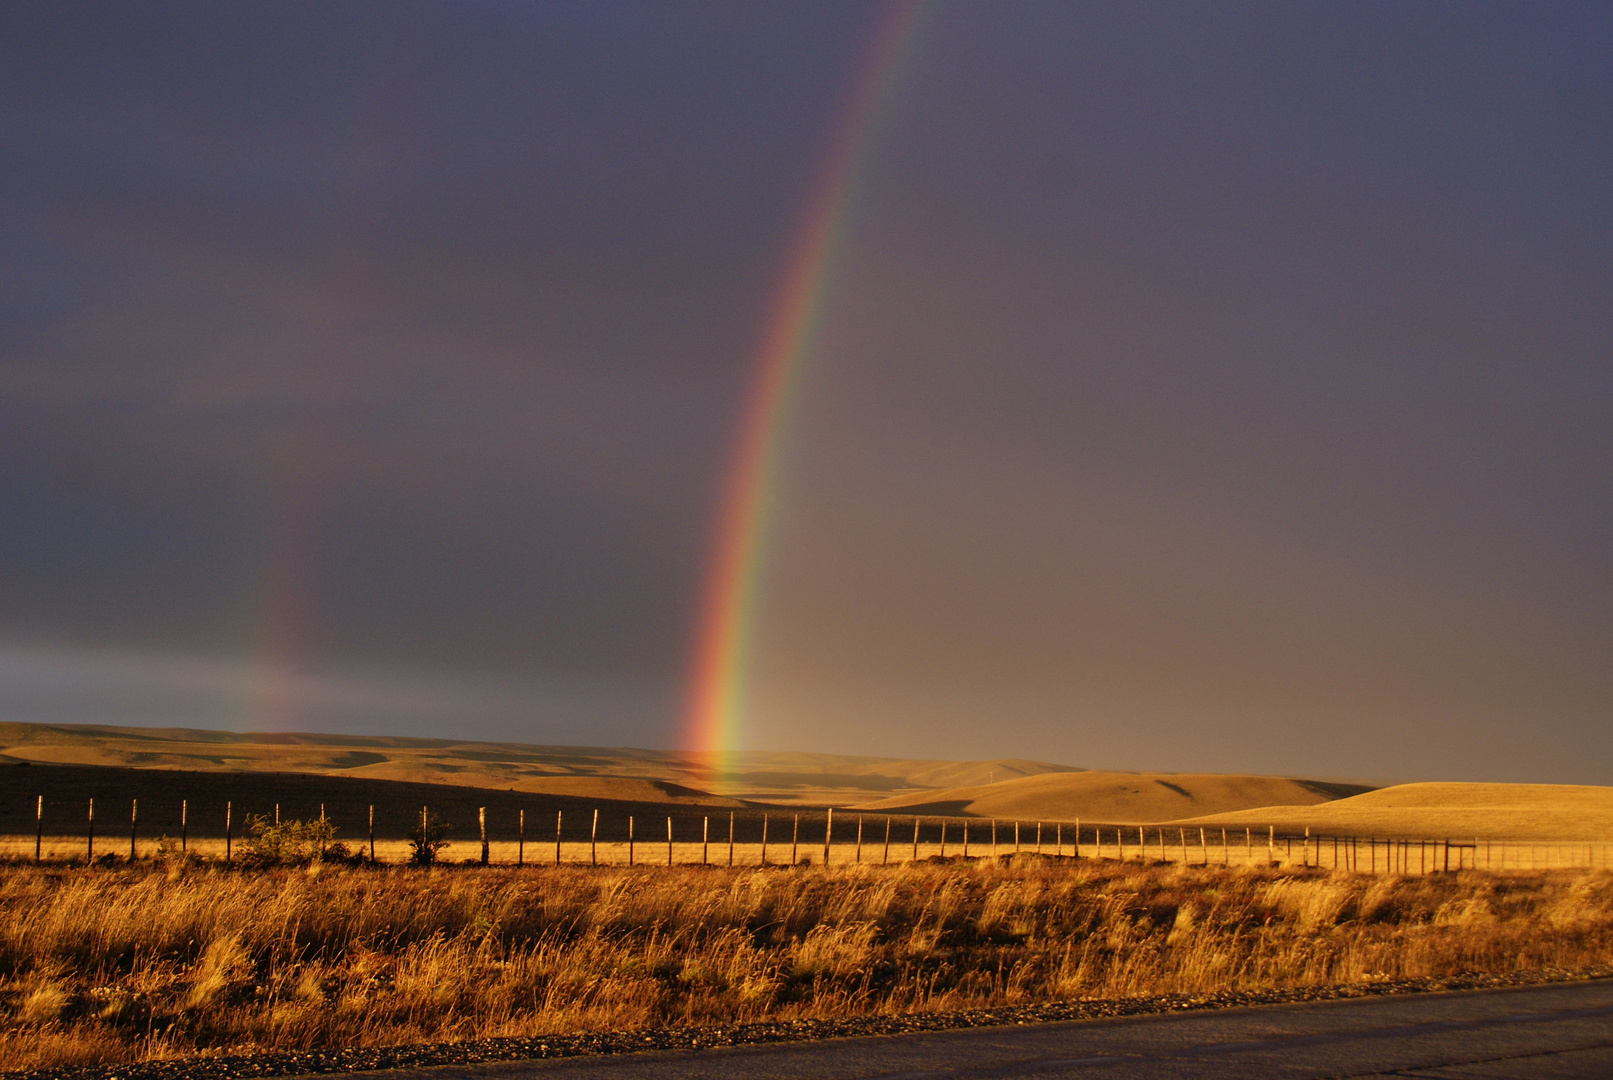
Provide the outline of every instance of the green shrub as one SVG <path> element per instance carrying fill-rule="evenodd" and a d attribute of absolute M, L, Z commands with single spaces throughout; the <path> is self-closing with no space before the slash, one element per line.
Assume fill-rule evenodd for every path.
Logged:
<path fill-rule="evenodd" d="M 434 814 L 429 814 L 423 810 L 418 824 L 406 834 L 411 844 L 411 862 L 416 865 L 426 866 L 435 863 L 441 850 L 447 846 L 448 842 L 445 838 L 449 830 L 448 824 Z"/>
<path fill-rule="evenodd" d="M 335 842 L 336 826 L 327 819 L 304 821 L 293 819 L 276 823 L 261 815 L 248 815 L 246 822 L 247 834 L 245 860 L 259 866 L 299 866 L 334 858 L 341 859 L 347 856 L 346 847 Z"/>

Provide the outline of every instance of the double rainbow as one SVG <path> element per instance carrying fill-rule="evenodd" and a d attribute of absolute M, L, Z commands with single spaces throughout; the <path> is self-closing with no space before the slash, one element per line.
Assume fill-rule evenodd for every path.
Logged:
<path fill-rule="evenodd" d="M 780 284 L 769 307 L 722 494 L 721 507 L 699 615 L 684 745 L 712 759 L 737 748 L 764 560 L 770 526 L 769 495 L 775 488 L 791 399 L 823 314 L 828 287 L 851 220 L 860 161 L 865 155 L 919 21 L 917 2 L 892 3 L 877 23 L 846 101 L 830 150 L 807 205 Z"/>

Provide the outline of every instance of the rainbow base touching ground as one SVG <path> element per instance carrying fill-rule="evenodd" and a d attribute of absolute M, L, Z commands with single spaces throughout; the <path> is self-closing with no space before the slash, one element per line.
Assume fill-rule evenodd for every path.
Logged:
<path fill-rule="evenodd" d="M 887 9 L 876 26 L 820 178 L 814 189 L 765 325 L 722 496 L 721 507 L 700 615 L 683 745 L 707 757 L 714 771 L 721 771 L 726 753 L 737 748 L 769 523 L 769 494 L 776 487 L 783 432 L 793 391 L 821 318 L 832 270 L 845 240 L 860 165 L 919 23 L 917 3 L 897 3 Z"/>

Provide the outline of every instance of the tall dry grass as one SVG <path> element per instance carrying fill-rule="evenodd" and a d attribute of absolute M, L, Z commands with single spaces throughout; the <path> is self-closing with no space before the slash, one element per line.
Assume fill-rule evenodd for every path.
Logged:
<path fill-rule="evenodd" d="M 124 868 L 0 868 L 0 1059 L 16 1069 L 282 1047 L 361 1046 L 490 1036 L 941 1010 L 1062 999 L 1263 988 L 1484 971 L 1600 966 L 1613 959 L 1613 876 L 1605 872 L 1376 878 L 1289 871 L 1131 866 L 1025 858 L 1017 861 L 774 870 L 675 868 L 426 870 L 331 867 L 255 872 L 144 864 Z"/>

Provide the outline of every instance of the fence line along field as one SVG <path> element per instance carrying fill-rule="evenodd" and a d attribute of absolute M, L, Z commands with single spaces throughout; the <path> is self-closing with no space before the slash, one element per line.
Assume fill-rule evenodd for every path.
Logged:
<path fill-rule="evenodd" d="M 713 815 L 637 813 L 611 806 L 603 814 L 597 805 L 568 820 L 564 810 L 531 817 L 520 807 L 500 840 L 496 821 L 490 834 L 487 807 L 478 807 L 472 836 L 460 845 L 473 853 L 461 861 L 485 865 L 712 865 L 888 864 L 939 858 L 993 858 L 1021 854 L 1204 866 L 1302 866 L 1376 874 L 1421 874 L 1466 869 L 1494 871 L 1609 867 L 1610 844 L 1507 839 L 1411 839 L 1278 833 L 1273 825 L 1257 834 L 1253 827 L 1084 825 L 1080 823 L 841 813 L 837 835 L 834 810 L 730 811 Z M 141 837 L 138 799 L 130 799 L 124 834 L 115 809 L 102 804 L 98 849 L 95 800 L 87 798 L 81 835 L 44 834 L 44 797 L 36 797 L 35 835 L 0 837 L 0 856 L 64 862 L 185 855 L 226 862 L 261 851 L 260 837 L 280 835 L 281 804 L 275 803 L 271 812 L 237 812 L 231 800 L 212 830 L 191 816 L 188 799 L 179 799 L 176 833 Z M 365 806 L 362 831 L 338 841 L 339 827 L 320 804 L 317 822 L 323 838 L 315 856 L 322 861 L 435 862 L 454 844 L 447 839 L 453 826 L 422 804 L 417 827 L 402 839 L 377 837 L 375 805 Z M 435 842 L 428 854 L 419 844 L 429 830 Z"/>
<path fill-rule="evenodd" d="M 781 863 L 889 863 L 951 856 L 992 857 L 1021 852 L 1130 861 L 1232 866 L 1319 866 L 1385 875 L 1456 869 L 1517 870 L 1607 866 L 1611 855 L 1599 817 L 1610 794 L 1606 789 L 1513 785 L 1405 785 L 1309 807 L 1275 807 L 1166 824 L 1004 819 L 757 805 L 725 800 L 716 808 L 688 802 L 700 793 L 677 788 L 674 802 L 602 800 L 436 785 L 285 774 L 230 774 L 50 766 L 3 770 L 8 783 L 0 790 L 0 856 L 58 861 L 152 856 L 167 844 L 187 853 L 229 861 L 254 828 L 282 820 L 319 820 L 346 854 L 390 863 L 413 856 L 408 838 L 424 812 L 442 827 L 446 858 L 461 861 L 542 865 L 555 863 L 771 865 Z M 1409 835 L 1384 816 L 1383 804 L 1409 803 L 1412 824 L 1429 824 L 1425 811 L 1440 797 L 1452 806 L 1451 790 L 1472 803 L 1474 793 L 1510 800 L 1501 825 L 1539 828 L 1538 834 Z M 1384 828 L 1378 836 L 1323 832 L 1290 820 L 1297 810 L 1324 815 L 1327 825 L 1371 824 Z M 1569 822 L 1578 819 L 1590 839 L 1565 841 Z M 19 789 L 24 778 L 51 792 L 27 797 Z M 1487 823 L 1466 809 L 1455 820 L 1470 827 Z M 1564 801 L 1575 813 L 1552 815 L 1553 800 Z M 1034 778 L 1040 788 L 1063 777 Z M 1365 802 L 1371 816 L 1350 807 Z"/>
<path fill-rule="evenodd" d="M 1062 1000 L 1302 986 L 1482 972 L 1603 969 L 1613 962 L 1613 873 L 1586 870 L 1500 875 L 1479 871 L 1386 877 L 1298 868 L 1219 868 L 1035 856 L 785 869 L 672 867 L 430 868 L 313 864 L 251 871 L 179 858 L 169 851 L 160 859 L 86 867 L 15 864 L 0 869 L 0 1056 L 12 1068 L 52 1068 L 281 1047 L 336 1048 L 503 1036 L 923 1012 Z"/>
<path fill-rule="evenodd" d="M 752 804 L 702 805 L 680 790 L 670 802 L 611 800 L 307 775 L 191 773 L 50 766 L 6 769 L 0 803 L 0 1062 L 41 1069 L 298 1046 L 320 1048 L 933 1011 L 1075 999 L 1245 990 L 1471 973 L 1602 970 L 1613 963 L 1613 872 L 1602 840 L 1564 840 L 1560 825 L 1537 836 L 1351 836 L 1294 826 L 1272 807 L 1273 824 L 1208 821 L 1140 824 L 936 815 Z"/>

